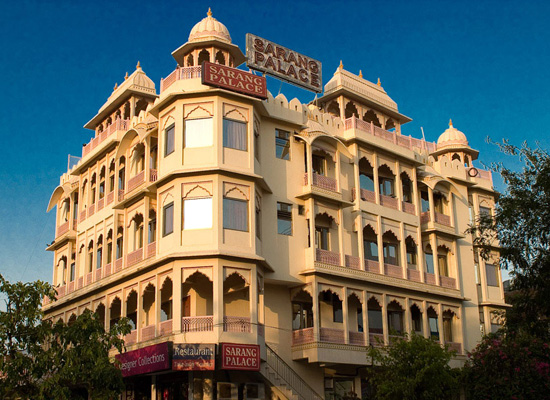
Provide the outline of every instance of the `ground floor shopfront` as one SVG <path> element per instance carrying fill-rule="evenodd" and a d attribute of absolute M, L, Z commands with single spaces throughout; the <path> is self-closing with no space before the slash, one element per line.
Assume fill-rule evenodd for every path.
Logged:
<path fill-rule="evenodd" d="M 255 345 L 227 343 L 213 344 L 197 344 L 165 342 L 125 353 L 117 356 L 126 387 L 121 400 L 255 400 L 266 399 L 266 382 L 260 372 L 260 347 Z"/>

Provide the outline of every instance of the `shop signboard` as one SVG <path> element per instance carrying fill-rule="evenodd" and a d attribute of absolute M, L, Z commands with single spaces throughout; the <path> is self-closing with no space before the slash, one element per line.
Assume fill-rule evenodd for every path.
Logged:
<path fill-rule="evenodd" d="M 173 354 L 172 369 L 180 371 L 190 371 L 211 370 L 215 369 L 215 344 L 189 344 L 174 344 L 173 349 Z"/>
<path fill-rule="evenodd" d="M 247 65 L 249 68 L 257 70 L 273 76 L 316 93 L 322 92 L 322 66 L 321 62 L 308 57 L 255 35 L 247 33 L 246 38 L 246 49 Z"/>
<path fill-rule="evenodd" d="M 202 65 L 201 79 L 203 84 L 215 87 L 226 89 L 262 99 L 267 99 L 267 85 L 265 77 L 256 75 L 252 73 L 219 64 L 208 62 L 204 62 Z"/>
<path fill-rule="evenodd" d="M 120 363 L 120 367 L 123 377 L 149 373 L 169 369 L 170 367 L 170 342 L 166 342 L 117 355 L 115 357 Z"/>
<path fill-rule="evenodd" d="M 221 343 L 221 353 L 222 369 L 258 371 L 260 370 L 260 346 L 258 345 L 228 343 Z"/>

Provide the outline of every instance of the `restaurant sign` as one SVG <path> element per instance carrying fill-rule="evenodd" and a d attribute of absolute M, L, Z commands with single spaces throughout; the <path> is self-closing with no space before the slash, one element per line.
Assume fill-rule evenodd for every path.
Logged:
<path fill-rule="evenodd" d="M 169 358 L 170 349 L 169 342 L 159 344 L 116 355 L 115 357 L 120 363 L 120 367 L 123 377 L 154 372 L 156 371 L 165 370 L 170 368 L 170 356 Z"/>
<path fill-rule="evenodd" d="M 201 76 L 202 84 L 226 89 L 262 99 L 267 99 L 267 89 L 266 78 L 262 76 L 257 76 L 252 73 L 229 67 L 219 64 L 208 62 L 203 62 L 202 67 Z"/>
<path fill-rule="evenodd" d="M 322 63 L 284 47 L 252 34 L 247 33 L 246 38 L 246 48 L 247 66 L 252 69 L 258 70 L 314 92 L 319 93 L 322 91 Z"/>
<path fill-rule="evenodd" d="M 174 344 L 173 351 L 172 369 L 180 371 L 215 370 L 215 344 Z"/>
<path fill-rule="evenodd" d="M 260 371 L 260 349 L 259 345 L 238 344 L 230 343 L 221 343 L 221 349 L 222 369 L 237 370 L 241 370 Z"/>

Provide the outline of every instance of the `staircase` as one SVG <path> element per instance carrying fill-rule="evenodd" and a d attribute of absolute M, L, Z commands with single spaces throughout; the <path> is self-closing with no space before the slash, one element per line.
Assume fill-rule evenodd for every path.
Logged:
<path fill-rule="evenodd" d="M 318 394 L 281 358 L 266 343 L 266 363 L 262 363 L 261 372 L 266 379 L 288 400 L 323 400 L 323 397 Z"/>

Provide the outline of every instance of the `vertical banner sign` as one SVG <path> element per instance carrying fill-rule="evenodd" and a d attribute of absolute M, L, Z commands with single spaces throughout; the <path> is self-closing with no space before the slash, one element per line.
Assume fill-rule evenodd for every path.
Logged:
<path fill-rule="evenodd" d="M 154 372 L 169 369 L 170 365 L 169 348 L 170 350 L 169 342 L 163 343 L 116 355 L 115 357 L 120 363 L 120 367 L 123 377 Z"/>
<path fill-rule="evenodd" d="M 247 66 L 252 69 L 258 70 L 306 89 L 318 93 L 322 92 L 322 66 L 320 62 L 250 33 L 246 34 L 246 48 Z"/>
<path fill-rule="evenodd" d="M 173 353 L 172 369 L 180 371 L 215 370 L 215 344 L 174 344 Z"/>
<path fill-rule="evenodd" d="M 260 370 L 260 349 L 259 345 L 238 344 L 232 343 L 221 343 L 221 349 L 222 369 L 258 371 Z"/>

